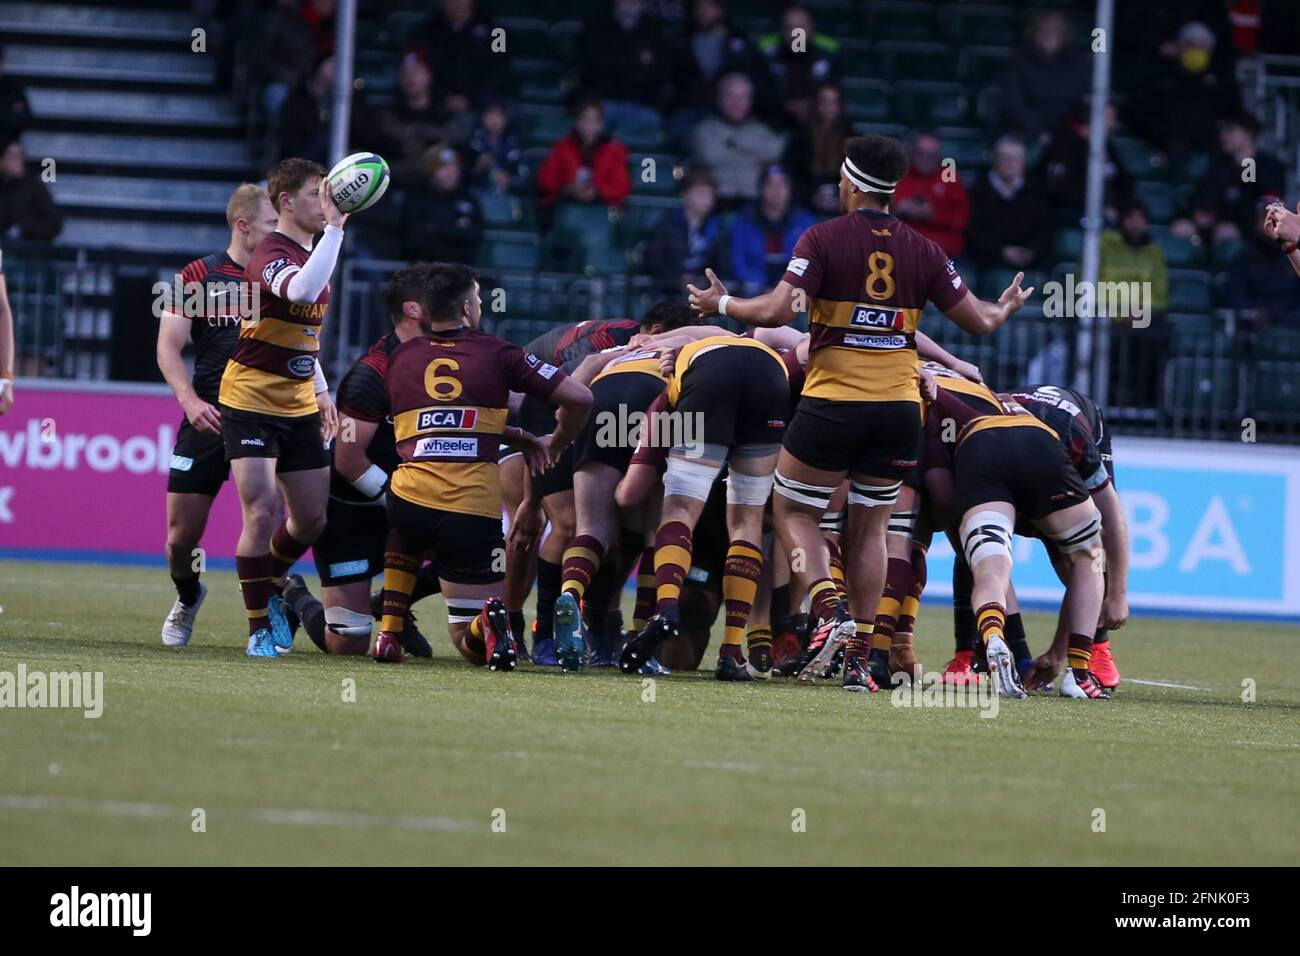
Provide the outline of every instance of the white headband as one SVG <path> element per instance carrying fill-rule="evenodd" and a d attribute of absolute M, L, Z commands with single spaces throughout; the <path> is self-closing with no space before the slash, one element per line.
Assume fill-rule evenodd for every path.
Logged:
<path fill-rule="evenodd" d="M 889 195 L 893 194 L 897 183 L 879 179 L 864 173 L 854 165 L 850 158 L 846 157 L 842 165 L 842 171 L 855 187 L 864 192 L 871 192 Z"/>

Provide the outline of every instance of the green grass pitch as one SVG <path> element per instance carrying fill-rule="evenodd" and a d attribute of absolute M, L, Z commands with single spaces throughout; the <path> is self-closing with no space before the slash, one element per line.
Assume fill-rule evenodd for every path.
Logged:
<path fill-rule="evenodd" d="M 513 675 L 492 674 L 460 662 L 446 638 L 440 598 L 421 607 L 421 624 L 439 656 L 397 668 L 323 656 L 304 637 L 286 660 L 249 660 L 242 655 L 242 613 L 233 572 L 216 572 L 190 648 L 162 648 L 157 631 L 174 595 L 162 569 L 0 561 L 0 671 L 103 671 L 105 708 L 98 720 L 70 710 L 0 709 L 0 864 L 1201 864 L 1296 864 L 1300 811 L 1300 664 L 1294 628 L 1137 617 L 1114 641 L 1123 675 L 1180 687 L 1126 682 L 1112 702 L 1069 701 L 1053 696 L 1003 704 L 995 720 L 968 709 L 898 709 L 887 694 L 852 695 L 834 686 L 720 685 L 706 671 L 658 680 L 649 702 L 640 679 L 609 672 L 568 675 L 523 665 Z M 917 644 L 927 670 L 938 670 L 949 655 L 950 615 L 928 604 L 922 612 Z M 1032 646 L 1042 650 L 1051 621 L 1037 614 L 1028 619 Z M 1256 701 L 1241 699 L 1247 678 L 1256 682 Z M 343 700 L 348 680 L 355 681 L 355 702 Z"/>

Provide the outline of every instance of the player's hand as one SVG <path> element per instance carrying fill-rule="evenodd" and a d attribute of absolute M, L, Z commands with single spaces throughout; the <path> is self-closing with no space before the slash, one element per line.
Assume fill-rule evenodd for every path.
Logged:
<path fill-rule="evenodd" d="M 339 417 L 337 409 L 328 391 L 326 390 L 316 394 L 316 398 L 321 418 L 321 431 L 323 443 L 328 444 L 338 432 L 339 422 Z"/>
<path fill-rule="evenodd" d="M 980 369 L 975 364 L 965 361 L 959 360 L 953 364 L 952 370 L 967 380 L 980 384 L 984 383 Z"/>
<path fill-rule="evenodd" d="M 680 348 L 665 348 L 660 351 L 659 356 L 660 373 L 666 378 L 670 378 L 674 374 L 677 360 Z"/>
<path fill-rule="evenodd" d="M 1265 231 L 1273 239 L 1280 242 L 1300 243 L 1300 207 L 1297 203 L 1297 213 L 1290 212 L 1281 203 L 1269 205 L 1265 223 Z"/>
<path fill-rule="evenodd" d="M 1129 616 L 1129 607 L 1126 594 L 1122 592 L 1112 592 L 1108 593 L 1103 603 L 1101 619 L 1101 626 L 1108 630 L 1116 630 L 1124 626 Z"/>
<path fill-rule="evenodd" d="M 539 501 L 533 502 L 526 500 L 520 504 L 512 518 L 510 528 L 506 539 L 508 548 L 515 551 L 529 551 L 540 539 L 546 521 Z"/>
<path fill-rule="evenodd" d="M 935 381 L 933 374 L 923 367 L 919 369 L 920 379 L 920 390 L 922 395 L 926 401 L 932 402 L 936 400 L 938 396 L 938 387 Z"/>
<path fill-rule="evenodd" d="M 513 449 L 522 453 L 529 470 L 532 474 L 539 474 L 545 470 L 547 466 L 546 450 L 539 438 L 525 430 L 512 428 L 507 430 L 502 437 L 502 442 Z"/>
<path fill-rule="evenodd" d="M 1006 309 L 1008 317 L 1023 307 L 1034 291 L 1034 286 L 1027 289 L 1021 289 L 1020 284 L 1024 278 L 1024 272 L 1017 272 L 1011 283 L 998 299 L 999 305 Z"/>
<path fill-rule="evenodd" d="M 14 403 L 14 398 L 13 381 L 8 379 L 0 379 L 0 415 L 6 414 L 12 407 Z"/>
<path fill-rule="evenodd" d="M 1022 682 L 1025 689 L 1030 691 L 1041 690 L 1054 681 L 1064 668 L 1065 660 L 1064 655 L 1054 655 L 1048 652 L 1035 659 L 1032 663 L 1030 670 L 1025 674 Z"/>
<path fill-rule="evenodd" d="M 219 434 L 221 424 L 220 413 L 218 409 L 198 397 L 194 397 L 182 403 L 182 407 L 189 422 L 199 433 Z"/>
<path fill-rule="evenodd" d="M 547 470 L 555 466 L 569 445 L 557 443 L 554 432 L 537 438 L 537 442 L 542 449 L 544 465 L 542 470 Z"/>
<path fill-rule="evenodd" d="M 340 211 L 334 201 L 326 179 L 322 177 L 319 188 L 319 195 L 322 212 L 326 224 L 342 228 L 346 222 L 348 216 Z"/>
<path fill-rule="evenodd" d="M 710 284 L 706 289 L 700 289 L 693 285 L 688 283 L 689 303 L 691 307 L 706 317 L 718 314 L 718 302 L 722 296 L 728 294 L 726 288 L 711 269 L 706 268 L 705 272 Z"/>

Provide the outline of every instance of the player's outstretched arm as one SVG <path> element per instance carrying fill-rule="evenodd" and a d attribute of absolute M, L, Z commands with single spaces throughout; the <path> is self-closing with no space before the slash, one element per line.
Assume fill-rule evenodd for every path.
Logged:
<path fill-rule="evenodd" d="M 968 380 L 982 384 L 983 380 L 979 368 L 972 363 L 961 360 L 947 351 L 922 332 L 916 331 L 915 337 L 918 354 L 925 359 L 936 362 L 955 372 Z"/>
<path fill-rule="evenodd" d="M 705 269 L 711 284 L 703 290 L 688 284 L 689 304 L 704 317 L 722 315 L 748 325 L 764 327 L 777 327 L 790 324 L 799 312 L 794 308 L 795 288 L 783 280 L 770 292 L 751 298 L 734 297 L 728 294 L 726 288 L 711 269 Z"/>
<path fill-rule="evenodd" d="M 1034 288 L 1022 289 L 1020 284 L 1024 277 L 1023 272 L 1018 272 L 1010 284 L 995 303 L 980 299 L 968 290 L 965 297 L 945 313 L 949 319 L 965 331 L 975 335 L 989 334 L 994 331 L 1026 303 Z"/>
<path fill-rule="evenodd" d="M 697 325 L 684 327 L 652 335 L 638 335 L 632 340 L 632 345 L 637 348 L 678 347 L 695 340 L 717 336 L 736 335 L 732 331 L 716 325 Z"/>

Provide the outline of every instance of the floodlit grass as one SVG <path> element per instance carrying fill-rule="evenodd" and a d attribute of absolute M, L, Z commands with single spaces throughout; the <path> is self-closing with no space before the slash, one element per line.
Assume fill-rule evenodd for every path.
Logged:
<path fill-rule="evenodd" d="M 994 720 L 969 709 L 898 709 L 887 694 L 855 695 L 831 686 L 717 684 L 705 671 L 658 680 L 650 703 L 642 680 L 607 671 L 572 676 L 522 665 L 513 675 L 492 674 L 460 662 L 446 638 L 440 598 L 421 605 L 421 625 L 439 656 L 397 667 L 321 655 L 304 636 L 286 660 L 251 660 L 243 657 L 243 614 L 233 572 L 207 574 L 210 593 L 190 648 L 164 649 L 157 630 L 175 595 L 162 569 L 0 562 L 0 671 L 103 671 L 105 704 L 97 721 L 72 710 L 0 709 L 0 862 L 10 864 L 1017 864 L 1296 864 L 1300 838 L 1300 657 L 1294 628 L 1137 618 L 1113 644 L 1126 682 L 1111 702 L 1069 701 L 1053 696 L 1003 704 Z M 950 653 L 950 614 L 926 605 L 917 644 L 927 671 L 940 669 Z M 1028 620 L 1033 647 L 1045 645 L 1051 621 L 1039 614 Z M 1257 701 L 1244 704 L 1242 681 L 1256 681 Z M 202 809 L 207 832 L 193 832 L 194 810 Z M 1105 832 L 1093 832 L 1097 809 L 1105 813 Z M 348 681 L 355 681 L 355 703 L 343 700 Z"/>

